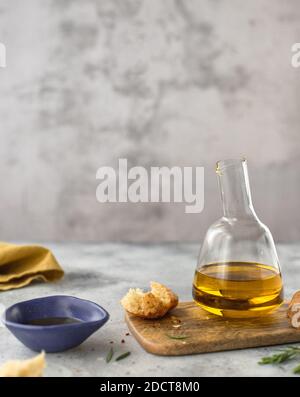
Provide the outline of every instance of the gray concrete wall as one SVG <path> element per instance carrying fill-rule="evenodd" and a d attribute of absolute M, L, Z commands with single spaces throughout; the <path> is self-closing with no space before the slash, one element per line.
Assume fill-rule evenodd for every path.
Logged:
<path fill-rule="evenodd" d="M 0 172 L 1 184 L 0 207 L 0 239 L 73 240 L 95 241 L 106 240 L 200 240 L 207 227 L 220 213 L 220 204 L 214 172 L 214 160 L 243 155 L 248 158 L 255 207 L 262 220 L 270 226 L 277 241 L 300 240 L 300 136 L 300 69 L 291 68 L 291 44 L 300 41 L 300 9 L 298 0 L 255 0 L 249 1 L 227 0 L 10 0 L 0 2 L 0 40 L 7 46 L 7 69 L 0 69 Z M 103 165 L 116 166 L 119 157 L 125 157 L 132 165 L 204 165 L 206 170 L 205 209 L 201 214 L 186 215 L 182 205 L 154 204 L 98 204 L 95 197 L 97 168 Z"/>

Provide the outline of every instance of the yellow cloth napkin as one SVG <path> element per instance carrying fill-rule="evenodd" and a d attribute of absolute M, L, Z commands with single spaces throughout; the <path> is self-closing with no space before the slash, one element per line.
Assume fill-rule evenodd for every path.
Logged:
<path fill-rule="evenodd" d="M 39 246 L 23 246 L 0 242 L 0 291 L 23 287 L 29 284 L 34 280 L 50 281 L 56 281 L 63 277 L 64 273 L 53 254 L 46 248 Z"/>

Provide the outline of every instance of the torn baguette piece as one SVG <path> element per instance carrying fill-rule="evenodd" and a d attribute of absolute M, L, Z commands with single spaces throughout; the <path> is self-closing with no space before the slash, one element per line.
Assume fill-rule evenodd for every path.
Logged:
<path fill-rule="evenodd" d="M 130 289 L 121 301 L 123 308 L 130 313 L 134 315 L 142 318 L 151 319 L 155 319 L 163 317 L 168 311 L 177 306 L 178 302 L 178 297 L 172 290 L 161 284 L 156 282 L 150 282 L 151 290 L 150 292 L 144 292 L 138 288 L 134 289 Z"/>
<path fill-rule="evenodd" d="M 44 351 L 42 353 L 29 360 L 17 361 L 9 361 L 4 364 L 0 369 L 0 377 L 43 377 L 43 372 L 46 366 L 45 355 Z"/>
<path fill-rule="evenodd" d="M 287 312 L 287 315 L 291 321 L 291 325 L 295 328 L 300 328 L 300 291 L 296 291 L 293 295 L 293 296 L 289 304 Z"/>

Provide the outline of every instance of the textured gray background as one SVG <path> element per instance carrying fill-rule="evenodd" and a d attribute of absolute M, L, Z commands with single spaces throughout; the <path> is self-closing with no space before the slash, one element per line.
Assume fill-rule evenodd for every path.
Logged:
<path fill-rule="evenodd" d="M 95 240 L 200 240 L 206 228 L 221 213 L 213 162 L 221 158 L 244 155 L 248 158 L 255 207 L 262 220 L 270 226 L 276 240 L 287 241 L 300 239 L 300 162 L 299 113 L 300 95 L 300 69 L 293 69 L 290 63 L 292 43 L 300 41 L 300 9 L 298 0 L 254 0 L 250 1 L 228 0 L 0 0 L 0 40 L 7 45 L 7 69 L 0 69 L 0 171 L 1 185 L 0 208 L 0 239 Z M 182 205 L 154 204 L 98 204 L 95 197 L 97 168 L 103 165 L 116 166 L 119 157 L 128 158 L 130 165 L 162 166 L 204 165 L 206 170 L 205 209 L 200 215 L 186 215 Z"/>

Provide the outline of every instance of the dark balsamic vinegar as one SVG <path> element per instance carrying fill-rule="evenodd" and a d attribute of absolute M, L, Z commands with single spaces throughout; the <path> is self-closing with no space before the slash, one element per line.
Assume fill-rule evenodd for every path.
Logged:
<path fill-rule="evenodd" d="M 23 324 L 29 325 L 44 326 L 46 326 L 60 325 L 81 323 L 81 321 L 77 319 L 69 317 L 48 317 L 44 318 L 41 318 L 33 319 Z"/>

